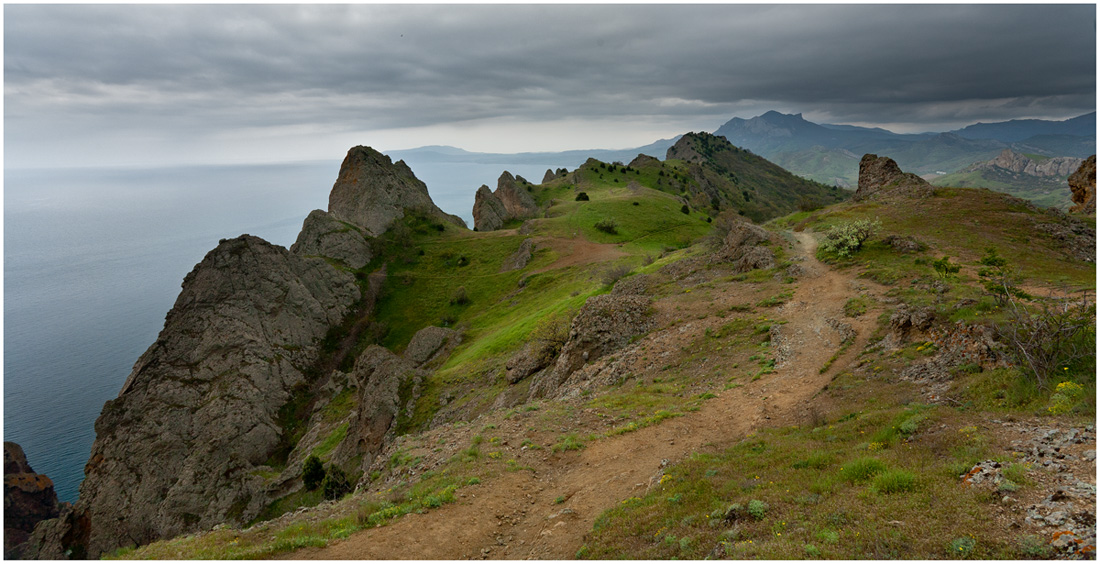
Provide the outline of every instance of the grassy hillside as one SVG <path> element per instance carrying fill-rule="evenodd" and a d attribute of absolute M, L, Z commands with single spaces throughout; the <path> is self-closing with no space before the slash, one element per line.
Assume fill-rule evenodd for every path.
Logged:
<path fill-rule="evenodd" d="M 761 204 L 766 195 L 794 209 L 804 193 L 777 186 L 787 178 L 759 164 L 759 157 L 712 143 L 695 145 L 706 164 L 678 158 L 631 167 L 591 160 L 569 176 L 530 188 L 545 215 L 501 231 L 474 233 L 412 216 L 377 242 L 377 259 L 358 273 L 362 277 L 385 266 L 387 278 L 372 324 L 357 346 L 376 342 L 400 352 L 422 326 L 446 325 L 463 331 L 463 343 L 426 378 L 414 409 L 399 420 L 399 439 L 388 445 L 364 490 L 302 516 L 289 515 L 242 530 L 229 528 L 118 553 L 125 558 L 224 558 L 273 556 L 308 547 L 359 546 L 356 558 L 412 557 L 409 534 L 440 530 L 454 538 L 425 545 L 456 548 L 424 557 L 468 558 L 480 555 L 598 558 L 1029 558 L 1053 556 L 1049 540 L 1030 526 L 1009 526 L 1026 506 L 1050 494 L 1048 471 L 1017 456 L 1013 441 L 1030 441 L 1029 429 L 1095 425 L 1095 357 L 1069 360 L 1042 389 L 1018 362 L 954 366 L 946 379 L 932 383 L 901 379 L 906 368 L 935 358 L 941 347 L 924 337 L 886 348 L 891 315 L 903 304 L 932 307 L 939 327 L 1003 325 L 1012 314 L 981 286 L 978 263 L 992 247 L 1022 276 L 1017 284 L 1034 295 L 1095 293 L 1095 265 L 1069 258 L 1064 241 L 1040 228 L 1058 217 L 989 189 L 941 188 L 926 200 L 845 202 L 788 214 L 768 222 L 777 266 L 741 274 L 708 259 L 714 250 L 705 243 L 720 208 L 766 214 L 780 207 Z M 610 291 L 616 279 L 645 274 L 658 326 L 625 348 L 590 364 L 593 379 L 565 398 L 526 402 L 528 381 L 509 385 L 504 376 L 506 361 L 550 322 L 569 320 L 589 297 Z M 817 266 L 834 275 L 847 297 L 826 314 L 868 330 L 805 373 L 785 373 L 773 335 L 805 319 L 818 294 L 801 292 L 814 256 L 795 256 L 798 240 L 862 218 L 880 222 L 880 232 L 849 258 L 819 250 Z M 1000 490 L 964 487 L 959 478 L 984 459 L 1000 462 L 1011 483 Z M 536 242 L 532 260 L 522 269 L 501 272 L 501 264 L 527 237 Z M 784 394 L 818 376 L 824 380 L 799 403 L 780 408 Z M 922 250 L 902 252 L 885 241 L 888 235 L 913 238 Z M 961 271 L 943 279 L 932 264 L 946 255 Z M 403 527 L 397 539 L 358 537 L 384 526 Z M 299 495 L 268 516 L 320 501 Z M 646 474 L 625 478 L 624 490 L 611 490 L 612 478 L 631 469 Z M 1056 391 L 1063 381 L 1080 387 L 1071 399 L 1059 400 Z M 1095 309 L 1081 343 L 1095 347 Z M 325 409 L 347 412 L 347 396 L 337 395 Z M 511 519 L 522 545 L 501 532 Z M 459 525 L 431 521 L 437 514 L 465 520 Z M 457 541 L 467 529 L 479 535 L 470 546 Z M 555 538 L 553 552 L 526 552 Z M 727 190 L 731 186 L 753 191 L 749 199 Z M 1022 304 L 1036 312 L 1043 301 Z"/>

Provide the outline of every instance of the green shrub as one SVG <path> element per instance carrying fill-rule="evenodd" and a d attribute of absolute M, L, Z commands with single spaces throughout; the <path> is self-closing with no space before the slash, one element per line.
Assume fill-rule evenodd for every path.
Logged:
<path fill-rule="evenodd" d="M 754 519 L 759 520 L 763 519 L 768 508 L 768 506 L 765 502 L 755 499 L 748 501 L 747 507 L 747 511 Z"/>
<path fill-rule="evenodd" d="M 948 544 L 947 549 L 949 557 L 956 559 L 960 559 L 968 557 L 973 551 L 976 545 L 976 541 L 971 537 L 961 537 L 954 539 Z"/>
<path fill-rule="evenodd" d="M 342 498 L 345 494 L 350 493 L 353 489 L 348 476 L 342 469 L 334 465 L 330 465 L 321 484 L 324 499 L 333 500 Z"/>
<path fill-rule="evenodd" d="M 575 201 L 589 201 L 590 199 L 586 192 L 581 192 L 576 195 Z"/>
<path fill-rule="evenodd" d="M 617 228 L 618 227 L 617 222 L 613 219 L 603 219 L 595 223 L 594 227 L 598 230 L 602 232 L 614 235 L 618 233 Z"/>
<path fill-rule="evenodd" d="M 688 205 L 684 204 L 681 208 L 681 213 L 686 214 L 690 214 L 690 209 Z"/>
<path fill-rule="evenodd" d="M 932 262 L 931 264 L 941 279 L 945 280 L 950 276 L 957 274 L 961 269 L 961 265 L 950 263 L 950 256 L 944 256 L 943 258 Z"/>
<path fill-rule="evenodd" d="M 877 219 L 873 221 L 864 219 L 832 226 L 825 234 L 824 239 L 821 243 L 821 248 L 840 257 L 848 257 L 859 250 L 865 242 L 871 238 L 881 227 L 881 223 Z"/>
<path fill-rule="evenodd" d="M 453 295 L 450 300 L 450 305 L 467 305 L 470 301 L 467 292 L 464 286 L 459 286 L 455 291 Z"/>
<path fill-rule="evenodd" d="M 308 490 L 315 490 L 322 482 L 326 475 L 325 471 L 319 458 L 311 454 L 306 460 L 303 466 L 302 476 L 304 487 Z"/>
<path fill-rule="evenodd" d="M 1009 264 L 1007 259 L 1000 256 L 995 248 L 991 247 L 987 249 L 987 253 L 978 263 L 983 267 L 978 270 L 978 275 L 986 292 L 994 298 L 999 305 L 1005 305 L 1011 298 L 1030 299 L 1029 295 L 1017 286 L 1022 279 Z"/>

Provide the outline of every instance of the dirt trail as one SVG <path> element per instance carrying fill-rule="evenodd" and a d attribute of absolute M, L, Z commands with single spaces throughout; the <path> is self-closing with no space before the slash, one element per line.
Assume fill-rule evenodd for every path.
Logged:
<path fill-rule="evenodd" d="M 843 318 L 843 306 L 861 285 L 878 294 L 881 288 L 828 269 L 814 258 L 816 242 L 808 233 L 794 233 L 805 272 L 792 298 L 777 314 L 788 322 L 780 330 L 789 352 L 777 365 L 777 371 L 745 386 L 721 392 L 699 411 L 633 432 L 593 442 L 581 451 L 550 455 L 532 464 L 534 472 L 509 472 L 462 489 L 459 501 L 424 514 L 409 514 L 384 527 L 364 530 L 322 549 L 306 549 L 286 555 L 289 559 L 527 559 L 572 559 L 601 512 L 630 496 L 641 496 L 660 479 L 663 467 L 697 451 L 728 446 L 760 427 L 804 423 L 814 395 L 863 348 L 877 318 L 873 311 L 855 320 Z M 824 375 L 818 371 L 841 346 L 840 335 L 828 319 L 850 322 L 856 334 L 854 342 Z M 562 495 L 566 501 L 554 503 Z"/>
<path fill-rule="evenodd" d="M 609 262 L 627 255 L 615 244 L 605 244 L 595 243 L 583 238 L 575 238 L 569 239 L 553 237 L 545 237 L 535 239 L 536 245 L 550 247 L 558 254 L 559 258 L 549 265 L 532 271 L 533 274 L 574 266 L 602 262 Z"/>

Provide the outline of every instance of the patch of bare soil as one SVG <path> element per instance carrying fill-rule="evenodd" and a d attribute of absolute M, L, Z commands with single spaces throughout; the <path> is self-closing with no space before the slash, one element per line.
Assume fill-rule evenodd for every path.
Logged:
<path fill-rule="evenodd" d="M 549 247 L 557 253 L 559 258 L 554 262 L 542 268 L 533 270 L 532 274 L 574 266 L 611 261 L 627 255 L 617 245 L 594 243 L 581 237 L 570 239 L 545 237 L 534 240 L 539 248 Z"/>
<path fill-rule="evenodd" d="M 660 479 L 664 467 L 698 451 L 728 447 L 760 427 L 804 423 L 813 398 L 865 345 L 878 313 L 875 309 L 856 319 L 843 318 L 844 302 L 858 293 L 879 297 L 883 288 L 829 269 L 814 258 L 816 242 L 808 233 L 794 233 L 804 273 L 791 299 L 775 313 L 786 322 L 779 331 L 788 351 L 774 372 L 743 386 L 721 392 L 697 411 L 633 432 L 593 441 L 584 450 L 553 454 L 547 450 L 516 452 L 517 460 L 534 471 L 506 472 L 460 490 L 457 502 L 423 514 L 409 514 L 384 527 L 363 530 L 321 549 L 304 549 L 284 556 L 291 559 L 566 559 L 574 557 L 598 515 L 631 496 L 641 496 Z M 645 337 L 649 355 L 660 356 L 660 347 L 676 351 L 701 335 L 706 322 L 668 327 Z M 579 240 L 549 240 L 572 250 L 551 267 L 606 260 L 620 255 L 613 246 L 592 244 Z M 496 431 L 515 433 L 513 444 L 521 442 L 523 425 L 510 421 Z M 845 335 L 855 340 L 823 374 L 820 368 L 841 349 Z M 847 323 L 853 333 L 837 328 Z"/>

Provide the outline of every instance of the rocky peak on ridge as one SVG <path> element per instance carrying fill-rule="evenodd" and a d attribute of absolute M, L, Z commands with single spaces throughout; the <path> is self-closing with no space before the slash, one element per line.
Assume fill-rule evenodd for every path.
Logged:
<path fill-rule="evenodd" d="M 860 162 L 858 188 L 852 199 L 858 201 L 873 198 L 899 197 L 908 198 L 920 198 L 932 196 L 933 188 L 927 181 L 912 173 L 903 172 L 893 159 L 872 154 L 865 154 Z"/>
<path fill-rule="evenodd" d="M 369 147 L 357 146 L 350 149 L 342 164 L 338 177 L 329 196 L 329 211 L 335 219 L 353 224 L 362 228 L 368 236 L 375 237 L 385 232 L 394 221 L 403 217 L 406 210 L 415 210 L 464 226 L 462 220 L 439 209 L 431 199 L 424 183 L 418 179 L 403 161 L 392 162 L 389 157 Z"/>
<path fill-rule="evenodd" d="M 489 231 L 500 229 L 508 220 L 534 217 L 538 212 L 538 207 L 529 190 L 530 185 L 521 177 L 515 177 L 505 170 L 498 179 L 497 189 L 491 192 L 486 185 L 481 186 L 475 195 L 475 201 L 473 209 L 475 228 L 479 231 Z"/>

